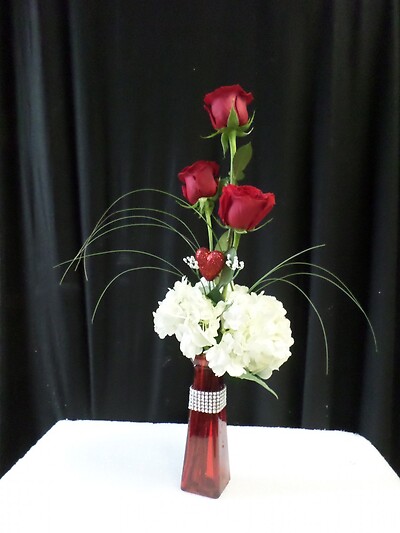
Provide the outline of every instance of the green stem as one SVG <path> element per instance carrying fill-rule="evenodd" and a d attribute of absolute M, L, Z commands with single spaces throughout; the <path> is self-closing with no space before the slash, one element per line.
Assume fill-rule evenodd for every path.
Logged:
<path fill-rule="evenodd" d="M 235 234 L 234 230 L 231 228 L 229 228 L 228 239 L 227 250 L 228 250 L 233 247 L 234 238 Z"/>
<path fill-rule="evenodd" d="M 206 221 L 207 225 L 208 236 L 209 246 L 209 250 L 212 251 L 213 249 L 213 233 L 212 229 L 211 212 L 209 206 L 207 206 L 205 210 Z"/>
<path fill-rule="evenodd" d="M 241 235 L 241 234 L 234 231 L 234 232 L 233 249 L 234 247 L 237 252 L 239 246 Z"/>
<path fill-rule="evenodd" d="M 236 134 L 237 134 L 236 130 L 232 129 L 229 133 L 230 158 L 230 183 L 235 185 L 236 183 L 236 177 L 234 176 L 233 165 L 234 156 L 235 156 L 237 148 L 236 145 Z"/>
<path fill-rule="evenodd" d="M 223 289 L 222 293 L 222 297 L 225 302 L 227 300 L 228 290 L 230 284 L 227 284 Z"/>

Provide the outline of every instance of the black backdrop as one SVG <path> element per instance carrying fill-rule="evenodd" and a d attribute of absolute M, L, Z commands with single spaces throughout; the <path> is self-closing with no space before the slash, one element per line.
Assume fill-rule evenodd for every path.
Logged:
<path fill-rule="evenodd" d="M 202 104 L 203 95 L 219 86 L 238 83 L 255 95 L 256 127 L 252 137 L 254 156 L 248 170 L 249 182 L 275 194 L 278 201 L 269 227 L 246 238 L 240 252 L 247 265 L 240 281 L 252 280 L 286 257 L 311 245 L 327 244 L 306 258 L 336 272 L 351 288 L 372 319 L 380 349 L 376 354 L 367 324 L 353 304 L 329 286 L 317 280 L 299 281 L 322 313 L 330 344 L 330 373 L 326 377 L 322 335 L 315 315 L 299 293 L 283 286 L 273 289 L 288 311 L 296 341 L 291 359 L 270 381 L 281 397 L 278 401 L 254 384 L 229 380 L 229 423 L 341 429 L 362 433 L 399 469 L 400 405 L 398 329 L 399 309 L 399 177 L 399 2 L 395 0 L 245 0 L 108 0 L 18 0 L 1 2 L 1 54 L 0 309 L 0 438 L 1 472 L 5 472 L 58 418 L 82 418 L 186 422 L 187 391 L 193 371 L 173 340 L 160 341 L 153 331 L 151 313 L 174 279 L 148 272 L 123 276 L 107 295 L 93 326 L 89 319 L 99 293 L 112 275 L 137 263 L 129 253 L 89 262 L 89 284 L 81 271 L 71 273 L 60 287 L 61 270 L 52 266 L 73 256 L 106 206 L 120 195 L 139 186 L 158 187 L 180 194 L 176 173 L 198 159 L 219 159 L 219 142 L 199 138 L 212 131 Z M 157 232 L 123 230 L 98 248 L 127 246 L 151 249 L 175 262 L 186 253 L 174 237 Z M 176 205 L 148 196 L 139 202 L 177 212 Z"/>

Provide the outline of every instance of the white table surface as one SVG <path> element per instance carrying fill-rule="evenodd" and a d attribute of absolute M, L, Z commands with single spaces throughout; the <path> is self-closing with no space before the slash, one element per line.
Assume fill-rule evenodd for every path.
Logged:
<path fill-rule="evenodd" d="M 364 438 L 347 432 L 294 429 L 228 426 L 228 439 L 231 468 L 231 481 L 219 499 L 215 500 L 180 491 L 180 481 L 187 425 L 89 421 L 60 421 L 0 480 L 0 532 L 5 533 L 35 533 L 160 532 L 242 532 L 264 531 L 269 533 L 292 532 L 400 533 L 400 479 L 374 447 Z"/>

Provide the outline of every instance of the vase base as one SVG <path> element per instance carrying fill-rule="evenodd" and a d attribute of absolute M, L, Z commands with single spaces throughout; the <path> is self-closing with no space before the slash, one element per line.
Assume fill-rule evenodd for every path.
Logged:
<path fill-rule="evenodd" d="M 230 479 L 227 433 L 226 413 L 225 409 L 220 413 L 215 415 L 200 413 L 192 411 L 190 415 L 186 448 L 181 484 L 181 490 L 215 499 L 222 494 Z"/>
<path fill-rule="evenodd" d="M 187 486 L 182 483 L 181 486 L 181 490 L 187 492 L 198 495 L 214 499 L 218 499 L 224 491 L 230 480 L 230 479 L 223 481 L 220 486 L 215 486 L 212 482 L 207 486 L 206 482 L 201 485 L 197 485 L 195 484 Z"/>

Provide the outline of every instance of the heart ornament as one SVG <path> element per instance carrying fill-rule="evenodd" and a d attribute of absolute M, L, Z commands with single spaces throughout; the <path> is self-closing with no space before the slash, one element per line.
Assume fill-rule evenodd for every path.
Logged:
<path fill-rule="evenodd" d="M 223 253 L 219 251 L 209 251 L 207 248 L 203 247 L 196 251 L 195 257 L 197 261 L 201 275 L 208 281 L 214 280 L 219 274 L 222 270 L 225 264 L 225 257 Z"/>

